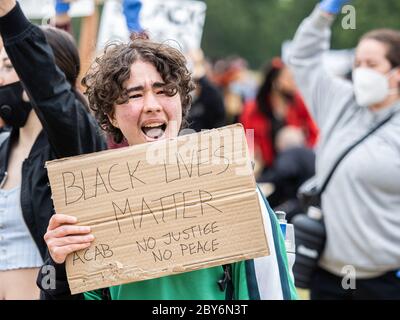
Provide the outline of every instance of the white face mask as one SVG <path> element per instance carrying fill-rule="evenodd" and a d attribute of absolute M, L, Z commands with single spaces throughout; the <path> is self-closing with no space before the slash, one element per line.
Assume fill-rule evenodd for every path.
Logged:
<path fill-rule="evenodd" d="M 397 88 L 391 90 L 389 87 L 389 78 L 393 75 L 397 68 L 393 69 L 386 75 L 369 68 L 360 67 L 353 70 L 353 76 L 354 90 L 357 103 L 361 106 L 365 107 L 369 107 L 378 103 L 382 102 L 390 95 L 398 94 L 399 92 Z"/>

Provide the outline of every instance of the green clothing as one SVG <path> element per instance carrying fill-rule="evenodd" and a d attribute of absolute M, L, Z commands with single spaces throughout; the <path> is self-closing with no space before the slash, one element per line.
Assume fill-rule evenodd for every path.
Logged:
<path fill-rule="evenodd" d="M 130 300 L 134 299 L 149 300 L 157 299 L 164 300 L 200 300 L 204 299 L 217 300 L 225 300 L 225 292 L 221 291 L 218 286 L 217 281 L 223 278 L 224 272 L 223 267 L 219 266 L 190 272 L 132 283 L 110 287 L 111 300 Z M 101 290 L 97 290 L 91 292 L 85 293 L 85 299 L 102 299 Z"/>
<path fill-rule="evenodd" d="M 297 299 L 296 291 L 293 280 L 289 272 L 285 245 L 283 235 L 277 219 L 265 198 L 260 199 L 265 217 L 264 224 L 269 222 L 273 235 L 269 235 L 270 257 L 260 258 L 257 271 L 254 260 L 247 260 L 231 264 L 231 270 L 233 293 L 232 299 L 236 300 L 279 299 Z M 109 291 L 111 300 L 133 300 L 137 299 L 144 300 L 226 300 L 229 296 L 230 289 L 222 291 L 217 282 L 224 278 L 224 270 L 223 266 L 219 266 L 180 274 L 110 287 Z M 103 299 L 102 289 L 83 294 L 86 300 L 98 300 Z M 265 292 L 272 289 L 280 292 L 269 293 Z M 262 259 L 269 259 L 265 266 Z M 261 279 L 268 283 L 259 283 Z"/>

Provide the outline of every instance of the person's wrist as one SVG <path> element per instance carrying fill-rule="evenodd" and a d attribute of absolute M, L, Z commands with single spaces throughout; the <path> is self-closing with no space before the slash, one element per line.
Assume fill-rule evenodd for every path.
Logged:
<path fill-rule="evenodd" d="M 322 9 L 321 8 L 320 13 L 324 18 L 325 18 L 329 19 L 336 16 L 336 14 L 330 13 Z"/>
<path fill-rule="evenodd" d="M 322 10 L 321 10 L 318 5 L 312 13 L 310 17 L 313 25 L 319 29 L 323 29 L 327 27 L 330 28 L 334 22 L 336 18 L 336 15 L 328 13 Z"/>
<path fill-rule="evenodd" d="M 0 1 L 0 17 L 2 17 L 6 15 L 15 7 L 16 3 L 16 1 L 14 0 L 3 0 L 5 1 Z"/>
<path fill-rule="evenodd" d="M 61 26 L 62 26 L 66 25 L 71 24 L 71 17 L 67 14 L 62 14 L 60 15 L 56 15 L 55 19 L 54 19 L 56 27 Z"/>

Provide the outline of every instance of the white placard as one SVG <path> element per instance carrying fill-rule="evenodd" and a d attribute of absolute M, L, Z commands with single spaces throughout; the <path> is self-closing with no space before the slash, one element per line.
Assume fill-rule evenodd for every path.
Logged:
<path fill-rule="evenodd" d="M 26 16 L 30 19 L 47 19 L 55 16 L 55 0 L 18 0 L 22 9 Z M 71 7 L 68 14 L 72 17 L 80 17 L 89 16 L 94 13 L 94 0 L 79 0 L 71 2 Z"/>
<path fill-rule="evenodd" d="M 122 6 L 121 1 L 113 0 L 109 0 L 105 2 L 100 22 L 100 26 L 98 34 L 97 47 L 97 51 L 101 51 L 102 49 L 108 42 L 117 40 L 125 42 L 129 39 L 129 32 L 127 26 L 125 17 L 122 10 Z"/>
<path fill-rule="evenodd" d="M 205 20 L 206 6 L 205 2 L 190 0 L 147 0 L 141 2 L 143 3 L 140 15 L 140 22 L 143 29 L 145 29 L 153 40 L 161 42 L 167 41 L 171 45 L 179 49 L 184 52 L 191 50 L 200 48 L 203 29 Z M 108 0 L 105 3 L 102 15 L 97 45 L 98 50 L 101 50 L 107 42 L 115 40 L 127 41 L 129 37 L 129 33 L 126 23 L 125 16 L 123 15 L 121 1 L 115 0 Z"/>

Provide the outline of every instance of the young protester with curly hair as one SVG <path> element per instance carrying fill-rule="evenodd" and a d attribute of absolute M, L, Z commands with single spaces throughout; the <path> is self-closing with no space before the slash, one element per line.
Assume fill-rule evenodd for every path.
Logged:
<path fill-rule="evenodd" d="M 191 103 L 191 92 L 194 86 L 183 55 L 177 50 L 165 44 L 161 44 L 148 40 L 144 35 L 132 35 L 130 43 L 117 43 L 109 45 L 102 56 L 97 58 L 83 80 L 90 106 L 102 128 L 112 135 L 117 143 L 125 138 L 131 146 L 176 137 L 183 126 Z M 153 279 L 120 285 L 76 295 L 71 295 L 65 272 L 65 262 L 67 255 L 90 246 L 94 239 L 89 227 L 76 226 L 76 218 L 57 213 L 50 221 L 45 238 L 50 255 L 44 266 L 51 265 L 56 268 L 56 288 L 52 289 L 42 284 L 46 272 L 40 272 L 37 283 L 42 288 L 42 299 L 111 299 L 115 300 L 128 299 L 292 299 L 296 297 L 293 280 L 288 267 L 286 252 L 283 236 L 275 215 L 259 192 L 259 198 L 263 212 L 264 224 L 271 254 L 266 257 L 234 263 L 224 267 L 220 266 Z M 221 286 L 221 280 L 225 282 L 226 286 Z"/>

